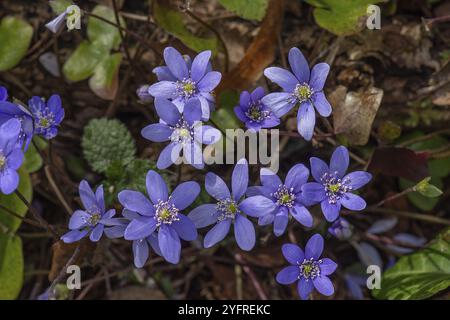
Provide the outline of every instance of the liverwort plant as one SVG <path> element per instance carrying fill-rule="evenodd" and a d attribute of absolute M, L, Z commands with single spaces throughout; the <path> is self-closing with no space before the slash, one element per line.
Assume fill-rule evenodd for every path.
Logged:
<path fill-rule="evenodd" d="M 315 108 L 321 116 L 328 117 L 331 113 L 331 107 L 325 96 L 323 89 L 330 68 L 327 63 L 320 63 L 316 65 L 310 70 L 306 59 L 298 48 L 292 48 L 289 52 L 288 58 L 290 66 L 292 72 L 278 67 L 270 67 L 265 69 L 264 75 L 282 88 L 284 92 L 280 92 L 270 93 L 266 96 L 262 98 L 262 102 L 272 110 L 276 117 L 280 118 L 291 110 L 294 106 L 299 105 L 297 117 L 298 133 L 308 141 L 312 139 L 315 123 Z"/>
<path fill-rule="evenodd" d="M 170 99 L 176 105 L 180 112 L 182 112 L 186 103 L 191 99 L 195 98 L 199 100 L 201 107 L 201 116 L 204 121 L 208 120 L 213 107 L 214 99 L 212 92 L 220 82 L 221 78 L 221 73 L 216 71 L 211 71 L 211 67 L 209 62 L 211 55 L 211 51 L 207 50 L 198 54 L 191 63 L 189 58 L 185 60 L 181 54 L 175 49 L 171 47 L 167 47 L 163 54 L 166 66 L 157 67 L 153 71 L 157 76 L 159 81 L 148 88 L 148 93 L 156 98 L 161 98 Z M 141 92 L 145 97 L 145 92 Z"/>
<path fill-rule="evenodd" d="M 21 165 L 24 157 L 20 144 L 18 144 L 19 137 L 21 130 L 21 124 L 19 120 L 15 119 L 11 119 L 0 126 L 0 191 L 4 194 L 11 194 L 16 190 L 19 184 L 19 176 L 17 172 Z"/>
<path fill-rule="evenodd" d="M 111 209 L 106 212 L 105 206 L 103 186 L 99 186 L 94 193 L 87 181 L 83 180 L 79 186 L 79 195 L 84 208 L 84 210 L 76 210 L 72 215 L 69 221 L 69 227 L 70 231 L 63 235 L 61 238 L 65 243 L 72 243 L 80 240 L 89 234 L 89 239 L 94 242 L 99 241 L 103 234 L 105 226 L 109 226 L 111 218 L 115 215 L 115 209 Z"/>
<path fill-rule="evenodd" d="M 188 216 L 195 224 L 197 228 L 202 228 L 214 224 L 216 225 L 210 230 L 209 230 L 204 239 L 204 247 L 208 248 L 213 246 L 224 239 L 229 232 L 231 225 L 234 224 L 234 233 L 237 244 L 242 250 L 249 251 L 255 246 L 255 230 L 252 223 L 244 214 L 254 217 L 258 217 L 269 212 L 273 211 L 275 207 L 272 201 L 262 196 L 258 195 L 242 200 L 247 190 L 249 177 L 248 172 L 248 164 L 246 159 L 240 159 L 235 166 L 232 175 L 232 193 L 229 189 L 226 184 L 220 177 L 215 174 L 210 172 L 206 175 L 205 182 L 206 191 L 217 201 L 215 204 L 203 204 L 191 211 Z"/>
<path fill-rule="evenodd" d="M 329 166 L 319 158 L 313 157 L 310 160 L 312 176 L 316 182 L 305 183 L 302 187 L 304 197 L 310 200 L 321 204 L 322 211 L 327 221 L 331 222 L 337 219 L 342 205 L 349 210 L 359 211 L 365 209 L 366 203 L 364 199 L 352 192 L 360 188 L 369 182 L 373 176 L 369 173 L 364 171 L 357 171 L 346 174 L 349 164 L 349 154 L 346 147 L 342 146 L 336 148 L 332 155 Z"/>
<path fill-rule="evenodd" d="M 281 284 L 288 285 L 297 282 L 297 290 L 301 299 L 306 300 L 314 288 L 320 293 L 326 296 L 331 296 L 334 292 L 334 287 L 328 276 L 332 274 L 337 268 L 337 264 L 329 258 L 320 258 L 322 254 L 324 245 L 324 240 L 320 234 L 314 234 L 308 241 L 305 248 L 305 252 L 298 246 L 294 244 L 283 244 L 282 249 L 283 256 L 291 265 L 286 267 L 279 272 L 276 277 L 277 282 Z"/>
<path fill-rule="evenodd" d="M 136 191 L 128 190 L 121 191 L 118 196 L 120 202 L 126 210 L 139 214 L 133 218 L 124 231 L 124 238 L 127 240 L 139 240 L 136 246 L 135 254 L 142 255 L 138 258 L 144 261 L 145 253 L 136 252 L 136 250 L 145 250 L 145 239 L 149 239 L 153 234 L 157 235 L 158 242 L 158 246 L 153 245 L 154 249 L 159 247 L 160 254 L 170 263 L 176 264 L 180 261 L 181 245 L 180 238 L 186 241 L 194 241 L 197 237 L 197 231 L 193 222 L 181 212 L 194 202 L 200 192 L 200 186 L 196 182 L 190 181 L 179 184 L 170 195 L 166 184 L 161 175 L 151 169 L 147 174 L 146 179 L 146 186 L 149 199 L 140 192 Z"/>
<path fill-rule="evenodd" d="M 142 129 L 142 136 L 147 139 L 154 142 L 158 142 L 171 141 L 160 154 L 157 163 L 158 169 L 164 169 L 168 167 L 179 159 L 181 151 L 186 162 L 198 169 L 202 169 L 204 166 L 202 144 L 212 144 L 216 142 L 220 139 L 221 135 L 220 131 L 210 126 L 201 124 L 201 112 L 200 101 L 197 99 L 190 99 L 185 105 L 183 114 L 181 114 L 173 103 L 166 99 L 160 98 L 155 98 L 155 107 L 158 114 L 161 119 L 160 123 L 152 124 Z"/>
<path fill-rule="evenodd" d="M 257 87 L 251 94 L 247 91 L 243 91 L 240 96 L 239 105 L 234 108 L 234 111 L 238 119 L 243 122 L 248 129 L 258 132 L 261 128 L 271 128 L 279 125 L 280 121 L 273 113 L 261 100 L 265 94 L 265 90 L 261 87 Z"/>
<path fill-rule="evenodd" d="M 269 169 L 263 167 L 260 172 L 260 177 L 262 186 L 254 187 L 249 188 L 249 193 L 254 194 L 259 194 L 269 199 L 273 202 L 276 209 L 271 212 L 267 212 L 259 217 L 258 225 L 267 225 L 273 223 L 273 231 L 276 236 L 280 236 L 285 232 L 289 219 L 289 214 L 301 224 L 307 227 L 312 227 L 313 223 L 313 219 L 310 213 L 306 207 L 307 203 L 302 195 L 301 188 L 308 180 L 309 176 L 309 170 L 302 164 L 297 164 L 291 168 L 287 174 L 284 184 L 279 177 Z"/>
<path fill-rule="evenodd" d="M 32 113 L 34 120 L 34 133 L 43 137 L 48 140 L 53 138 L 57 135 L 58 131 L 58 127 L 64 118 L 65 113 L 62 107 L 61 99 L 59 95 L 52 95 L 46 103 L 43 98 L 35 96 L 30 99 L 28 103 L 29 108 Z"/>

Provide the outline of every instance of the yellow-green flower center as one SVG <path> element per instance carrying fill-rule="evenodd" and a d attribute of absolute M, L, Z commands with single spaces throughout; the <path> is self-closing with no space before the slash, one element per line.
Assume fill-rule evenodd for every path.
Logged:
<path fill-rule="evenodd" d="M 294 95 L 295 95 L 299 102 L 303 102 L 311 98 L 313 91 L 309 85 L 305 83 L 303 84 L 299 84 L 295 87 L 294 91 Z"/>
<path fill-rule="evenodd" d="M 4 168 L 6 164 L 6 159 L 4 155 L 0 153 L 0 170 Z"/>
<path fill-rule="evenodd" d="M 341 186 L 340 184 L 332 184 L 328 186 L 328 190 L 331 192 L 336 193 L 340 190 Z"/>
<path fill-rule="evenodd" d="M 220 221 L 224 220 L 228 218 L 234 219 L 236 215 L 240 212 L 239 208 L 235 201 L 231 199 L 226 199 L 219 201 L 216 205 L 216 210 L 218 211 L 219 215 L 218 220 Z"/>
<path fill-rule="evenodd" d="M 178 216 L 179 212 L 178 208 L 176 208 L 174 204 L 173 204 L 168 201 L 159 201 L 155 206 L 156 211 L 155 215 L 155 219 L 157 222 L 157 226 L 160 226 L 162 224 L 171 224 L 174 222 L 179 220 Z"/>
<path fill-rule="evenodd" d="M 300 272 L 300 276 L 304 277 L 306 280 L 313 279 L 319 276 L 320 276 L 321 271 L 319 266 L 322 262 L 322 260 L 315 260 L 312 258 L 308 260 L 305 259 L 299 266 Z"/>
<path fill-rule="evenodd" d="M 288 187 L 284 185 L 280 185 L 277 190 L 277 191 L 272 194 L 272 195 L 277 201 L 278 205 L 290 208 L 294 205 L 296 196 L 293 192 L 293 188 L 288 188 Z"/>

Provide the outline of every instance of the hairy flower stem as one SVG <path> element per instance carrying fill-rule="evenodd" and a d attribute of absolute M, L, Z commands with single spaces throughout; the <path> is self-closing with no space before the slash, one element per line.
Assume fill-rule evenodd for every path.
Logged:
<path fill-rule="evenodd" d="M 34 217 L 40 224 L 43 227 L 49 231 L 56 239 L 60 239 L 60 235 L 56 232 L 55 228 L 51 225 L 44 219 L 41 216 L 31 205 L 26 199 L 20 192 L 21 191 L 16 190 L 15 193 L 20 200 L 26 205 L 31 213 Z"/>

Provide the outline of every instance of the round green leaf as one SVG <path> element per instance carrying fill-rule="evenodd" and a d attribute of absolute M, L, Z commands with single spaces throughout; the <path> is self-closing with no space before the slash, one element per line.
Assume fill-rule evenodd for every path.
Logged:
<path fill-rule="evenodd" d="M 88 37 L 91 42 L 99 42 L 105 49 L 109 50 L 115 48 L 117 48 L 121 40 L 118 28 L 99 19 L 91 16 L 88 18 L 87 33 Z M 97 5 L 93 10 L 92 13 L 105 19 L 113 23 L 116 23 L 115 15 L 113 10 L 105 6 L 101 5 Z M 125 28 L 125 21 L 119 16 L 120 25 Z"/>
<path fill-rule="evenodd" d="M 266 12 L 268 4 L 268 0 L 219 0 L 220 4 L 221 4 L 227 9 L 246 19 L 253 20 L 262 20 Z"/>
<path fill-rule="evenodd" d="M 114 99 L 118 89 L 118 77 L 122 56 L 120 53 L 115 53 L 117 54 L 110 55 L 99 64 L 97 66 L 94 70 L 94 74 L 89 80 L 89 86 L 94 93 L 98 96 L 106 100 L 110 100 Z"/>
<path fill-rule="evenodd" d="M 0 233 L 0 300 L 11 300 L 17 298 L 21 290 L 23 283 L 24 263 L 22 247 L 22 242 L 19 236 L 9 235 Z"/>
<path fill-rule="evenodd" d="M 3 18 L 0 24 L 0 71 L 6 71 L 16 66 L 25 55 L 30 44 L 33 32 L 32 26 L 20 18 L 9 16 L 4 18 Z"/>

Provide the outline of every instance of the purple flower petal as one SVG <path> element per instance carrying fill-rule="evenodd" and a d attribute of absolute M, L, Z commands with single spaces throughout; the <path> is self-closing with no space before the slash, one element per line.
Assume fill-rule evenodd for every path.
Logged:
<path fill-rule="evenodd" d="M 262 103 L 268 107 L 275 115 L 275 116 L 279 118 L 283 116 L 291 110 L 294 106 L 296 105 L 290 102 L 291 94 L 286 92 L 273 92 L 275 93 L 270 93 L 261 99 Z"/>
<path fill-rule="evenodd" d="M 180 238 L 186 241 L 192 241 L 196 239 L 198 234 L 197 233 L 196 227 L 192 221 L 191 220 L 191 219 L 182 214 L 178 215 L 179 220 L 174 222 L 172 226 L 175 230 Z"/>
<path fill-rule="evenodd" d="M 196 227 L 197 228 L 202 228 L 210 225 L 216 222 L 217 220 L 217 212 L 216 205 L 214 204 L 202 204 L 196 208 L 191 211 L 188 215 L 188 217 L 192 220 Z"/>
<path fill-rule="evenodd" d="M 97 201 L 94 193 L 86 180 L 84 180 L 80 182 L 79 187 L 79 193 L 81 201 L 85 209 L 88 210 L 92 208 L 96 208 L 97 206 Z"/>
<path fill-rule="evenodd" d="M 177 209 L 182 210 L 186 208 L 193 203 L 195 199 L 196 199 L 200 192 L 200 187 L 198 183 L 193 181 L 189 181 L 179 184 L 175 189 L 169 199 L 170 202 L 174 204 Z"/>
<path fill-rule="evenodd" d="M 253 224 L 245 217 L 239 214 L 236 214 L 235 219 L 234 229 L 235 237 L 237 243 L 240 248 L 245 251 L 250 251 L 254 247 L 255 243 L 255 230 Z"/>
<path fill-rule="evenodd" d="M 234 112 L 236 116 L 240 121 L 245 123 L 249 121 L 248 117 L 245 114 L 241 107 L 242 106 L 237 106 L 235 107 L 234 108 Z"/>
<path fill-rule="evenodd" d="M 266 215 L 259 217 L 258 221 L 258 225 L 263 226 L 268 225 L 273 223 L 275 215 L 273 214 L 270 214 Z"/>
<path fill-rule="evenodd" d="M 127 240 L 137 240 L 142 239 L 147 237 L 155 231 L 157 227 L 156 223 L 156 219 L 153 217 L 140 217 L 131 221 L 127 227 L 124 233 L 124 238 Z"/>
<path fill-rule="evenodd" d="M 305 259 L 309 259 L 313 258 L 314 260 L 318 260 L 320 257 L 323 251 L 324 246 L 324 242 L 323 237 L 319 234 L 314 234 L 308 241 L 305 247 Z"/>
<path fill-rule="evenodd" d="M 247 189 L 249 176 L 248 171 L 248 164 L 246 159 L 242 157 L 237 163 L 234 168 L 232 175 L 232 193 L 235 201 L 239 201 L 239 200 L 245 193 Z"/>
<path fill-rule="evenodd" d="M 314 132 L 315 120 L 315 112 L 313 107 L 310 101 L 306 101 L 300 105 L 300 108 L 297 115 L 297 128 L 299 133 L 305 140 L 310 141 L 312 138 Z"/>
<path fill-rule="evenodd" d="M 338 218 L 341 207 L 341 204 L 338 202 L 334 204 L 330 204 L 327 198 L 321 202 L 321 208 L 323 213 L 325 217 L 328 222 L 332 222 Z"/>
<path fill-rule="evenodd" d="M 218 222 L 212 229 L 208 231 L 204 239 L 204 246 L 205 248 L 209 248 L 213 246 L 219 242 L 223 240 L 228 233 L 231 225 L 231 219 L 225 219 L 225 220 Z"/>
<path fill-rule="evenodd" d="M 289 244 L 284 244 L 282 247 L 282 253 L 286 260 L 291 264 L 296 266 L 304 260 L 304 253 L 302 249 L 298 246 L 297 245 L 288 243 Z"/>
<path fill-rule="evenodd" d="M 274 190 L 274 191 L 278 189 L 279 186 L 283 185 L 283 184 L 280 178 L 271 170 L 267 168 L 261 168 L 260 173 L 261 184 L 266 187 L 268 187 Z"/>
<path fill-rule="evenodd" d="M 214 198 L 219 201 L 222 200 L 231 198 L 230 192 L 225 182 L 217 175 L 213 173 L 209 172 L 208 172 L 205 178 L 205 187 L 207 192 Z"/>
<path fill-rule="evenodd" d="M 175 82 L 169 81 L 161 81 L 151 85 L 148 89 L 148 93 L 154 97 L 169 99 L 174 99 L 177 95 L 177 86 Z"/>
<path fill-rule="evenodd" d="M 76 242 L 82 239 L 90 230 L 88 229 L 85 229 L 81 230 L 72 230 L 62 236 L 61 239 L 64 243 L 71 243 Z"/>
<path fill-rule="evenodd" d="M 72 215 L 70 218 L 69 223 L 69 229 L 73 230 L 76 229 L 80 229 L 88 225 L 88 220 L 91 216 L 86 212 L 82 210 L 76 210 Z"/>
<path fill-rule="evenodd" d="M 11 151 L 7 157 L 7 167 L 14 170 L 18 170 L 21 166 L 23 162 L 24 156 L 23 152 L 20 148 L 16 148 Z"/>
<path fill-rule="evenodd" d="M 331 281 L 328 277 L 324 276 L 320 276 L 315 278 L 311 281 L 313 282 L 314 286 L 318 292 L 326 296 L 330 296 L 334 294 L 334 289 L 333 285 Z"/>
<path fill-rule="evenodd" d="M 195 141 L 191 142 L 193 143 L 185 144 L 183 147 L 183 155 L 187 163 L 198 169 L 203 169 L 204 167 L 204 162 L 201 144 Z"/>
<path fill-rule="evenodd" d="M 93 229 L 89 237 L 92 242 L 96 242 L 99 241 L 103 233 L 104 227 L 104 225 L 99 223 Z"/>
<path fill-rule="evenodd" d="M 157 204 L 160 200 L 163 201 L 168 201 L 168 191 L 167 186 L 164 180 L 161 175 L 151 169 L 147 174 L 146 179 L 146 187 L 149 197 L 153 204 Z"/>
<path fill-rule="evenodd" d="M 0 190 L 3 194 L 8 195 L 14 192 L 17 188 L 19 184 L 19 176 L 17 172 L 11 169 L 4 169 L 0 176 Z"/>
<path fill-rule="evenodd" d="M 194 82 L 197 82 L 201 80 L 205 73 L 208 66 L 209 60 L 211 56 L 211 52 L 209 49 L 198 54 L 194 59 L 192 63 L 191 70 L 191 77 Z"/>
<path fill-rule="evenodd" d="M 200 100 L 196 98 L 192 98 L 187 101 L 184 107 L 183 116 L 186 121 L 191 125 L 195 123 L 196 121 L 200 121 L 202 117 L 202 111 L 201 107 Z"/>
<path fill-rule="evenodd" d="M 340 203 L 346 208 L 350 210 L 359 211 L 363 210 L 366 208 L 366 204 L 365 200 L 361 197 L 355 194 L 351 193 L 345 193 L 341 199 L 340 198 Z"/>
<path fill-rule="evenodd" d="M 64 11 L 55 18 L 46 24 L 45 23 L 45 27 L 51 31 L 53 33 L 57 33 L 62 28 L 66 21 L 67 12 Z"/>
<path fill-rule="evenodd" d="M 106 236 L 110 239 L 113 239 L 122 238 L 124 234 L 126 227 L 126 225 L 116 225 L 118 226 L 114 226 L 107 228 L 105 228 L 104 232 Z"/>
<path fill-rule="evenodd" d="M 220 72 L 214 71 L 213 71 L 206 73 L 206 74 L 198 84 L 198 89 L 201 91 L 206 92 L 210 92 L 214 90 L 220 82 L 222 76 Z"/>
<path fill-rule="evenodd" d="M 256 195 L 245 199 L 239 205 L 239 209 L 249 216 L 255 217 L 259 217 L 268 214 L 272 213 L 276 208 L 276 206 L 272 200 L 260 195 Z"/>
<path fill-rule="evenodd" d="M 298 280 L 300 273 L 298 266 L 289 266 L 284 268 L 279 272 L 278 273 L 276 277 L 276 281 L 281 284 L 288 285 L 293 283 Z"/>
<path fill-rule="evenodd" d="M 97 187 L 95 194 L 96 201 L 99 208 L 102 213 L 105 212 L 105 208 L 104 193 L 103 185 L 101 185 Z M 115 215 L 115 210 L 114 213 Z"/>
<path fill-rule="evenodd" d="M 200 95 L 197 97 L 200 103 L 201 113 L 201 120 L 204 121 L 208 121 L 210 117 L 211 110 L 212 108 L 209 101 L 204 97 Z"/>
<path fill-rule="evenodd" d="M 311 202 L 313 203 L 320 202 L 325 199 L 326 195 L 323 185 L 318 183 L 312 182 L 304 184 L 301 188 L 302 192 L 302 198 L 306 199 Z"/>
<path fill-rule="evenodd" d="M 211 126 L 207 125 L 200 125 L 202 126 L 197 126 L 195 129 L 195 140 L 200 143 L 203 144 L 208 145 L 213 144 L 220 140 L 221 136 L 221 132 L 217 129 Z"/>
<path fill-rule="evenodd" d="M 276 237 L 281 236 L 285 231 L 289 221 L 287 211 L 283 208 L 285 210 L 281 210 L 275 215 L 273 225 L 273 230 Z"/>
<path fill-rule="evenodd" d="M 340 179 L 341 178 L 345 175 L 349 165 L 349 154 L 347 148 L 343 146 L 338 146 L 335 150 L 332 155 L 330 163 L 330 168 L 329 168 L 331 172 L 337 172 Z"/>
<path fill-rule="evenodd" d="M 242 91 L 240 95 L 240 99 L 239 102 L 241 107 L 242 105 L 243 109 L 244 110 L 248 110 L 248 108 L 250 105 L 252 100 L 251 97 L 250 93 L 247 91 Z"/>
<path fill-rule="evenodd" d="M 265 94 L 265 91 L 263 87 L 258 87 L 250 94 L 251 96 L 251 100 L 255 102 L 260 100 Z"/>
<path fill-rule="evenodd" d="M 160 256 L 162 256 L 162 254 L 159 245 L 158 239 L 158 235 L 155 233 L 154 232 L 151 236 L 147 237 L 147 241 L 151 246 L 151 247 L 156 254 Z"/>
<path fill-rule="evenodd" d="M 169 68 L 166 66 L 160 66 L 155 68 L 151 71 L 157 76 L 158 81 L 169 81 L 173 82 L 177 81 L 176 77 L 171 73 Z"/>
<path fill-rule="evenodd" d="M 370 173 L 363 171 L 356 171 L 348 174 L 342 179 L 345 180 L 349 180 L 349 185 L 353 188 L 351 189 L 356 190 L 367 184 L 372 179 L 372 175 Z"/>
<path fill-rule="evenodd" d="M 312 68 L 311 73 L 311 77 L 309 83 L 309 84 L 314 91 L 321 91 L 323 88 L 329 72 L 330 68 L 330 66 L 326 63 L 318 63 Z"/>
<path fill-rule="evenodd" d="M 156 123 L 147 126 L 142 129 L 141 134 L 143 137 L 151 141 L 156 142 L 162 142 L 170 140 L 170 137 L 173 131 L 174 130 L 167 125 L 162 123 Z"/>
<path fill-rule="evenodd" d="M 168 68 L 169 68 L 171 72 L 178 80 L 182 80 L 188 78 L 189 76 L 189 71 L 186 62 L 183 57 L 177 50 L 172 47 L 167 47 L 164 51 L 164 59 Z"/>
<path fill-rule="evenodd" d="M 133 253 L 134 259 L 134 263 L 137 268 L 142 268 L 145 264 L 148 258 L 149 254 L 149 250 L 147 241 L 144 240 L 146 239 L 141 239 L 133 241 L 132 246 Z"/>
<path fill-rule="evenodd" d="M 155 210 L 152 204 L 141 192 L 129 190 L 125 190 L 118 193 L 118 198 L 123 207 L 132 211 L 137 212 L 145 216 L 152 216 L 155 214 Z"/>
<path fill-rule="evenodd" d="M 327 164 L 323 161 L 320 159 L 315 157 L 311 157 L 310 159 L 311 173 L 314 178 L 317 182 L 321 182 L 321 180 L 324 174 L 329 172 L 330 171 Z"/>
<path fill-rule="evenodd" d="M 299 295 L 302 300 L 307 300 L 309 297 L 314 288 L 313 282 L 310 280 L 306 280 L 306 279 L 302 277 L 298 282 L 297 286 L 297 290 Z"/>
<path fill-rule="evenodd" d="M 306 207 L 298 204 L 294 204 L 296 205 L 291 209 L 291 214 L 298 222 L 306 227 L 312 227 L 313 223 L 313 218 L 312 216 Z"/>
<path fill-rule="evenodd" d="M 158 241 L 159 245 L 162 255 L 165 259 L 167 261 L 173 264 L 177 264 L 180 259 L 181 246 L 180 239 L 177 233 L 174 228 L 166 226 L 164 223 L 160 227 L 158 235 Z"/>
<path fill-rule="evenodd" d="M 324 93 L 322 92 L 318 92 L 314 94 L 313 94 L 312 98 L 313 104 L 315 108 L 321 116 L 326 117 L 327 117 L 331 114 L 332 110 L 332 108 L 330 104 L 326 98 Z"/>
<path fill-rule="evenodd" d="M 160 154 L 157 163 L 157 168 L 160 169 L 165 169 L 177 161 L 180 156 L 180 153 L 183 145 L 176 142 L 172 142 L 163 149 Z"/>
<path fill-rule="evenodd" d="M 269 67 L 264 70 L 264 75 L 268 78 L 273 82 L 279 85 L 284 91 L 288 92 L 292 92 L 298 83 L 298 79 L 289 71 L 278 67 Z"/>
<path fill-rule="evenodd" d="M 337 267 L 337 264 L 332 260 L 328 258 L 324 258 L 323 257 L 322 262 L 320 265 L 321 275 L 327 276 L 328 275 L 333 274 Z"/>
<path fill-rule="evenodd" d="M 156 111 L 158 115 L 163 121 L 172 126 L 176 125 L 180 119 L 181 118 L 181 114 L 179 112 L 177 108 L 173 103 L 166 99 L 160 98 L 155 98 L 154 104 L 155 104 Z"/>
<path fill-rule="evenodd" d="M 294 74 L 300 83 L 308 83 L 310 78 L 310 71 L 308 63 L 304 56 L 299 49 L 294 47 L 294 48 L 290 49 L 288 57 L 288 60 L 291 68 Z"/>
<path fill-rule="evenodd" d="M 301 188 L 301 186 L 305 184 L 308 180 L 309 176 L 309 171 L 304 164 L 296 164 L 289 170 L 286 177 L 285 184 L 288 188 L 294 188 L 293 192 L 296 193 L 300 192 Z"/>

